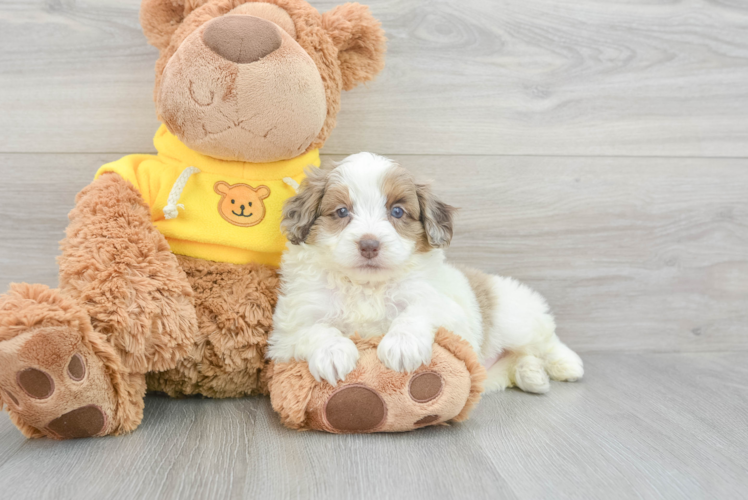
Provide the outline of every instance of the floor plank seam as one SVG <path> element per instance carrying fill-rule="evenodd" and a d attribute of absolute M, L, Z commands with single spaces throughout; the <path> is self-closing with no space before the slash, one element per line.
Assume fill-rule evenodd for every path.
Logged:
<path fill-rule="evenodd" d="M 577 349 L 573 349 L 581 356 L 591 354 L 595 355 L 600 354 L 676 354 L 728 354 L 748 352 L 748 349 L 744 348 L 733 348 L 729 349 L 704 350 L 684 351 L 669 350 L 667 351 L 655 350 L 612 350 L 608 349 L 584 351 Z"/>
<path fill-rule="evenodd" d="M 748 156 L 710 156 L 686 155 L 682 156 L 674 155 L 584 155 L 556 154 L 552 155 L 544 154 L 476 154 L 454 153 L 407 153 L 372 151 L 383 156 L 414 157 L 459 157 L 482 158 L 516 158 L 551 159 L 555 158 L 572 159 L 666 159 L 681 160 L 685 159 L 702 160 L 748 160 Z M 68 152 L 28 151 L 24 152 L 18 151 L 0 151 L 0 155 L 36 155 L 43 156 L 86 155 L 119 155 L 126 156 L 134 153 L 134 151 L 90 151 Z M 345 156 L 362 152 L 359 150 L 352 150 L 348 152 L 327 152 L 320 149 L 320 156 Z M 137 150 L 136 154 L 156 154 L 156 151 L 151 148 L 147 150 Z"/>

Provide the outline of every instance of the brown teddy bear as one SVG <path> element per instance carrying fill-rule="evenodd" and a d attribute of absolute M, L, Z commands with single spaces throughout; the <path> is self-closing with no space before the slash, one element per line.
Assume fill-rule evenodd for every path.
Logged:
<path fill-rule="evenodd" d="M 414 374 L 389 373 L 368 353 L 377 341 L 360 341 L 361 365 L 338 390 L 312 379 L 303 362 L 269 367 L 264 355 L 278 284 L 276 268 L 286 241 L 280 232 L 281 208 L 304 177 L 304 167 L 319 166 L 319 150 L 335 125 L 341 92 L 373 78 L 384 66 L 385 38 L 379 23 L 359 4 L 343 4 L 322 15 L 303 0 L 142 0 L 141 23 L 150 43 L 159 49 L 154 97 L 162 125 L 154 140 L 158 155 L 131 155 L 102 167 L 93 182 L 79 193 L 61 248 L 59 290 L 40 285 L 16 284 L 0 300 L 0 408 L 6 404 L 13 422 L 28 437 L 70 438 L 118 434 L 135 430 L 142 418 L 146 388 L 173 396 L 199 394 L 210 397 L 238 397 L 269 392 L 285 424 L 295 428 L 350 432 L 408 429 L 453 418 L 462 420 L 479 397 L 483 373 L 472 352 L 447 331 L 439 334 L 433 363 Z"/>

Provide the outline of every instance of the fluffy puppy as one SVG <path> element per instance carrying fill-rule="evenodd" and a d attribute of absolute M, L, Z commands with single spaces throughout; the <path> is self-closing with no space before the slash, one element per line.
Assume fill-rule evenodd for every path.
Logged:
<path fill-rule="evenodd" d="M 349 337 L 357 333 L 363 337 L 385 335 L 378 347 L 378 358 L 389 369 L 409 372 L 430 361 L 435 332 L 442 325 L 470 343 L 488 369 L 487 390 L 498 390 L 514 385 L 528 392 L 543 393 L 549 389 L 549 379 L 572 381 L 583 377 L 583 361 L 556 337 L 554 320 L 543 297 L 511 278 L 488 275 L 472 269 L 459 269 L 446 262 L 443 249 L 451 242 L 454 209 L 436 198 L 427 185 L 417 184 L 408 171 L 386 158 L 366 152 L 348 157 L 332 169 L 311 169 L 298 194 L 286 202 L 282 226 L 290 242 L 281 264 L 282 285 L 274 317 L 274 329 L 269 338 L 268 356 L 278 362 L 305 360 L 313 377 L 335 385 L 355 368 L 359 353 Z"/>

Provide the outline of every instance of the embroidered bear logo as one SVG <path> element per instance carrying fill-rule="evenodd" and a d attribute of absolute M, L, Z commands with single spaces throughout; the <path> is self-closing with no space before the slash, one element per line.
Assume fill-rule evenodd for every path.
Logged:
<path fill-rule="evenodd" d="M 214 186 L 214 191 L 221 196 L 218 205 L 218 210 L 220 214 L 225 220 L 234 225 L 242 227 L 250 227 L 259 224 L 265 217 L 265 207 L 263 202 L 270 194 L 270 189 L 266 186 L 262 185 L 255 188 L 246 184 L 236 184 L 230 185 L 223 181 L 219 181 Z"/>

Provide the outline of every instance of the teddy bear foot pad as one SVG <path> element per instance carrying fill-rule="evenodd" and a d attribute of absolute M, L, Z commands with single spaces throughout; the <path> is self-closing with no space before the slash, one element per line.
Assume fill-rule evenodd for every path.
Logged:
<path fill-rule="evenodd" d="M 82 343 L 78 332 L 65 326 L 32 328 L 9 340 L 0 342 L 0 389 L 3 401 L 8 407 L 15 422 L 34 428 L 33 434 L 39 433 L 55 439 L 67 439 L 88 437 L 106 434 L 112 422 L 111 415 L 115 407 L 113 392 L 101 361 Z"/>
<path fill-rule="evenodd" d="M 330 395 L 321 412 L 326 426 L 330 428 L 331 432 L 370 432 L 375 431 L 385 426 L 387 422 L 387 406 L 382 396 L 366 385 L 354 383 L 339 388 Z M 416 373 L 411 379 L 408 385 L 408 393 L 413 402 L 424 404 L 437 398 L 445 387 L 440 374 L 433 372 L 425 371 Z M 447 411 L 447 415 L 430 414 L 416 420 L 412 424 L 412 428 L 440 422 L 456 416 L 454 409 L 443 408 Z M 467 398 L 468 392 L 463 387 L 455 391 Z M 429 408 L 430 411 L 436 411 L 436 408 Z M 459 406 L 457 413 L 463 408 Z"/>

